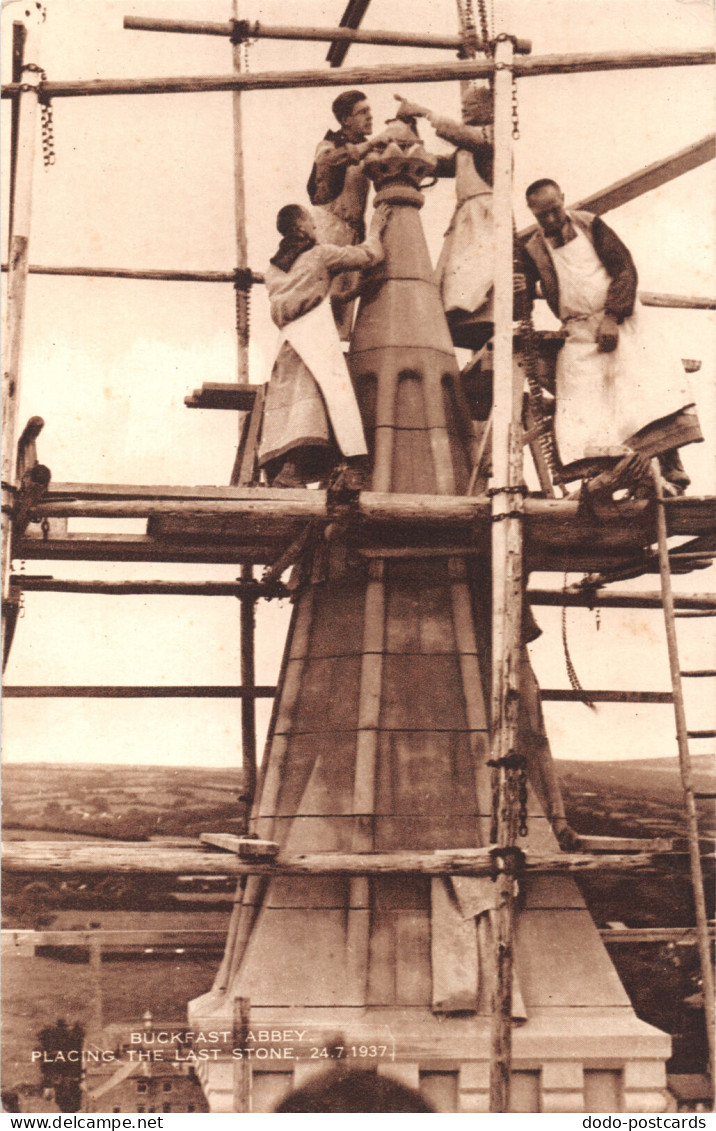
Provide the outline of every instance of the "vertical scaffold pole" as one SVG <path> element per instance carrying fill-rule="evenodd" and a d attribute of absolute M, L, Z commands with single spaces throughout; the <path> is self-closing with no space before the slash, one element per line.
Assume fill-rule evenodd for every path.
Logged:
<path fill-rule="evenodd" d="M 497 41 L 495 57 L 495 144 L 493 185 L 495 249 L 494 308 L 493 480 L 492 575 L 492 759 L 498 764 L 495 771 L 494 810 L 497 850 L 508 850 L 516 844 L 517 824 L 514 771 L 504 761 L 516 748 L 522 608 L 522 563 L 521 494 L 511 489 L 522 487 L 521 403 L 522 393 L 521 371 L 513 365 L 513 281 L 511 96 L 513 45 L 509 39 Z M 512 955 L 514 880 L 507 855 L 498 857 L 497 902 L 495 921 L 496 974 L 491 1019 L 490 1112 L 509 1112 L 512 1044 Z"/>
<path fill-rule="evenodd" d="M 6 331 L 3 344 L 2 379 L 2 616 L 3 656 L 5 652 L 5 636 L 8 629 L 5 611 L 9 594 L 12 553 L 12 511 L 16 484 L 17 430 L 29 260 L 29 243 L 32 209 L 32 188 L 38 120 L 39 100 L 35 88 L 20 93 L 17 100 L 17 143 L 14 185 L 12 229 L 8 260 Z M 28 26 L 24 56 L 32 61 L 36 37 L 34 26 Z M 24 71 L 23 80 L 31 89 L 39 84 L 39 74 L 35 71 Z"/>
<path fill-rule="evenodd" d="M 657 533 L 662 601 L 671 678 L 680 770 L 684 802 L 697 933 L 697 940 L 701 969 L 705 1019 L 709 1052 L 709 1071 L 712 1089 L 716 1084 L 714 1070 L 715 1048 L 715 1030 L 714 983 L 708 922 L 704 890 L 704 880 L 700 854 L 699 835 L 688 735 L 675 621 L 673 592 L 668 550 L 667 530 L 660 469 L 657 459 L 651 461 L 657 501 Z"/>
<path fill-rule="evenodd" d="M 232 92 L 232 105 L 234 148 L 234 188 L 236 255 L 238 269 L 248 266 L 248 254 L 246 228 L 245 178 L 244 171 L 241 91 Z M 244 771 L 243 794 L 247 799 L 246 806 L 249 811 L 256 790 L 256 741 L 255 700 L 251 695 L 242 697 L 241 708 L 242 761 Z M 255 681 L 254 664 L 255 634 L 255 601 L 253 596 L 243 596 L 240 603 L 241 685 L 252 690 Z M 236 310 L 238 381 L 246 384 L 249 380 L 249 336 L 248 313 L 249 293 L 236 290 Z M 232 46 L 233 68 L 235 74 L 241 74 L 241 43 L 234 42 Z M 249 565 L 241 565 L 241 580 L 253 580 L 253 568 Z M 238 0 L 233 0 L 232 11 L 234 19 L 238 19 Z M 240 427 L 244 426 L 242 417 Z"/>

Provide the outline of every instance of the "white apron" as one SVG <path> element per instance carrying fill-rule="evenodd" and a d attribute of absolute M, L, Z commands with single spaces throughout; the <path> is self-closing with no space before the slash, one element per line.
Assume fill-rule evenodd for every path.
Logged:
<path fill-rule="evenodd" d="M 681 363 L 663 335 L 643 332 L 638 309 L 620 324 L 617 349 L 610 353 L 598 352 L 596 335 L 603 316 L 610 277 L 591 243 L 578 228 L 576 237 L 560 248 L 548 248 L 558 277 L 561 319 L 569 335 L 557 359 L 555 434 L 561 464 L 567 466 L 575 461 L 611 454 L 643 427 L 694 403 Z"/>
<path fill-rule="evenodd" d="M 461 309 L 470 312 L 476 312 L 485 304 L 493 283 L 494 243 L 493 204 L 492 190 L 475 170 L 473 154 L 466 150 L 458 150 L 456 157 L 456 182 L 457 206 L 448 229 L 438 262 L 435 276 L 445 311 Z"/>
<path fill-rule="evenodd" d="M 286 325 L 280 332 L 276 354 L 280 351 L 284 341 L 288 342 L 302 360 L 320 388 L 339 449 L 347 457 L 360 456 L 368 453 L 359 410 L 350 376 L 338 335 L 328 299 L 324 299 L 317 307 Z"/>

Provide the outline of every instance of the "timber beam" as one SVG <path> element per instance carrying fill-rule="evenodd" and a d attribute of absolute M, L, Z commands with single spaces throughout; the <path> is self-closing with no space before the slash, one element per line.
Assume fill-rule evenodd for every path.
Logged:
<path fill-rule="evenodd" d="M 311 521 L 316 523 L 316 538 L 331 520 L 325 491 L 227 487 L 146 487 L 94 484 L 54 484 L 32 514 L 37 521 L 47 517 L 51 526 L 45 535 L 30 527 L 18 544 L 16 554 L 27 559 L 162 561 L 273 564 Z M 648 501 L 620 501 L 607 525 L 578 513 L 578 500 L 525 498 L 523 527 L 529 569 L 592 572 L 627 568 L 639 575 L 654 563 L 647 548 L 654 539 L 654 506 Z M 481 556 L 487 553 L 490 501 L 485 497 L 361 493 L 357 501 L 354 548 L 365 557 Z M 712 535 L 716 530 L 713 498 L 684 497 L 667 501 L 667 522 L 670 535 Z M 147 518 L 146 534 L 67 533 L 62 518 Z"/>
<path fill-rule="evenodd" d="M 235 284 L 237 273 L 224 271 L 193 271 L 168 268 L 162 269 L 134 269 L 114 267 L 102 268 L 87 266 L 38 265 L 30 263 L 27 273 L 52 276 L 115 278 L 142 281 L 164 281 Z M 245 394 L 241 392 L 242 387 L 232 383 L 207 383 L 191 397 L 184 398 L 188 407 L 228 407 L 244 411 L 241 402 Z M 639 298 L 643 305 L 666 308 L 716 310 L 716 297 L 704 296 L 693 296 L 654 292 L 639 292 Z M 202 404 L 197 400 L 205 390 L 225 394 L 226 404 Z M 252 284 L 262 284 L 266 281 L 263 273 L 251 271 Z M 237 403 L 230 403 L 232 390 L 238 390 L 236 397 Z M 8 269 L 8 263 L 1 263 L 0 270 L 5 273 Z"/>
<path fill-rule="evenodd" d="M 36 930 L 8 928 L 0 932 L 7 953 L 11 956 L 13 947 L 19 949 L 29 945 L 35 948 L 48 947 L 87 948 L 91 943 L 99 944 L 105 953 L 122 952 L 129 950 L 143 951 L 147 948 L 169 950 L 180 949 L 194 949 L 198 950 L 215 949 L 223 951 L 226 940 L 226 929 L 200 929 L 172 928 L 161 930 L 101 929 Z M 599 933 L 605 943 L 621 945 L 628 944 L 642 945 L 646 944 L 690 946 L 696 943 L 695 927 L 639 928 L 602 928 Z M 710 928 L 711 937 L 716 936 L 716 929 Z"/>
<path fill-rule="evenodd" d="M 204 76 L 185 76 L 127 79 L 48 81 L 39 84 L 44 99 L 97 96 L 293 89 L 310 87 L 353 86 L 400 83 L 450 82 L 490 77 L 495 71 L 494 61 L 465 60 L 447 64 L 382 65 L 369 67 L 355 67 L 333 71 L 314 70 Z M 512 70 L 516 77 L 703 65 L 714 65 L 716 53 L 711 47 L 679 52 L 614 52 L 548 55 L 515 61 Z M 12 98 L 21 92 L 21 84 L 9 83 L 2 91 L 2 98 Z"/>
<path fill-rule="evenodd" d="M 216 581 L 210 580 L 193 582 L 158 580 L 128 580 L 114 581 L 65 578 L 19 573 L 12 575 L 11 585 L 23 591 L 73 594 L 154 596 L 158 595 L 185 596 L 234 597 L 248 596 L 267 599 L 289 595 L 282 586 L 266 586 L 263 581 Z M 595 590 L 572 590 L 542 589 L 528 590 L 526 595 L 531 604 L 539 606 L 596 608 L 645 609 L 662 609 L 662 600 L 659 591 L 632 591 L 616 592 L 603 588 Z M 716 594 L 704 593 L 675 594 L 675 608 L 693 610 L 716 610 Z"/>
<path fill-rule="evenodd" d="M 3 868 L 9 873 L 40 871 L 48 875 L 72 872 L 91 873 L 106 872 L 146 874 L 238 875 L 394 875 L 405 874 L 482 876 L 493 874 L 491 848 L 361 853 L 330 852 L 279 856 L 275 861 L 246 860 L 227 852 L 220 853 L 188 848 L 164 848 L 144 842 L 89 843 L 85 842 L 17 841 L 2 845 Z M 668 852 L 613 853 L 596 854 L 575 852 L 526 853 L 526 874 L 654 871 L 662 869 L 673 872 L 675 861 L 686 853 Z M 708 854 L 703 858 L 712 863 L 716 856 Z"/>
<path fill-rule="evenodd" d="M 204 21 L 186 21 L 127 16 L 122 24 L 125 29 L 186 34 L 202 34 L 246 40 L 264 39 L 315 42 L 332 42 L 349 45 L 354 43 L 384 46 L 399 46 L 425 48 L 435 48 L 460 52 L 463 47 L 462 37 L 458 35 L 439 36 L 405 32 L 356 29 L 345 26 L 332 28 L 266 25 L 257 21 L 243 20 L 220 23 Z M 531 51 L 531 42 L 520 38 L 515 47 L 516 53 L 527 54 Z M 475 45 L 476 51 L 486 51 L 490 44 L 478 40 Z"/>

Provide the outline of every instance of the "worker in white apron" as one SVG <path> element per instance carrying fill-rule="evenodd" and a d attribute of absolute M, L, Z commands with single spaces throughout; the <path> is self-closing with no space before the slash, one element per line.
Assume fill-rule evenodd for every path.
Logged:
<path fill-rule="evenodd" d="M 542 228 L 525 245 L 533 276 L 541 281 L 544 296 L 568 334 L 557 360 L 555 436 L 564 478 L 585 476 L 633 450 L 661 458 L 665 475 L 682 488 L 688 481 L 675 450 L 681 445 L 701 439 L 692 397 L 682 365 L 662 333 L 644 330 L 636 292 L 637 274 L 627 249 L 603 221 L 586 212 L 565 212 L 560 188 L 548 180 L 528 189 L 528 202 Z"/>
<path fill-rule="evenodd" d="M 266 397 L 258 461 L 272 487 L 299 487 L 323 478 L 336 463 L 345 460 L 358 465 L 368 453 L 357 401 L 331 310 L 329 295 L 333 278 L 342 272 L 372 267 L 383 259 L 381 239 L 389 211 L 384 207 L 377 208 L 367 240 L 355 248 L 316 243 L 315 227 L 310 213 L 296 204 L 280 210 L 277 225 L 284 238 L 265 275 L 273 319 L 280 331 Z"/>
<path fill-rule="evenodd" d="M 408 122 L 420 116 L 428 120 L 439 137 L 457 146 L 451 155 L 439 157 L 435 176 L 455 178 L 456 207 L 445 236 L 435 275 L 449 324 L 456 325 L 468 318 L 472 321 L 476 318 L 485 325 L 480 340 L 473 340 L 473 348 L 479 348 L 492 333 L 492 291 L 494 271 L 494 238 L 492 181 L 494 146 L 493 129 L 493 97 L 488 87 L 468 87 L 463 98 L 463 122 L 437 115 L 427 108 L 395 95 L 400 103 L 398 117 Z"/>

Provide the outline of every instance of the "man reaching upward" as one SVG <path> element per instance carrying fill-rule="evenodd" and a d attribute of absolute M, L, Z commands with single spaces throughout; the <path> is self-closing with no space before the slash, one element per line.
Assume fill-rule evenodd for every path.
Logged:
<path fill-rule="evenodd" d="M 312 206 L 318 241 L 344 247 L 359 244 L 365 237 L 364 218 L 370 183 L 364 174 L 360 163 L 371 148 L 371 142 L 367 139 L 372 129 L 372 113 L 365 96 L 360 90 L 342 92 L 333 102 L 332 108 L 340 127 L 337 131 L 329 130 L 317 148 L 307 190 Z M 331 291 L 331 303 L 341 338 L 347 340 L 350 335 L 353 307 L 349 292 L 354 291 L 359 276 L 355 272 L 336 279 Z"/>
<path fill-rule="evenodd" d="M 327 298 L 333 280 L 343 272 L 374 266 L 384 258 L 381 238 L 390 212 L 385 204 L 377 207 L 367 240 L 355 248 L 317 242 L 315 226 L 309 212 L 294 203 L 279 210 L 276 226 L 283 238 L 265 274 L 272 319 L 281 331 L 267 392 L 258 461 L 272 486 L 289 488 L 305 486 L 309 482 L 322 479 L 341 456 L 350 464 L 347 486 L 362 487 L 362 465 L 367 449 L 358 405 Z"/>

